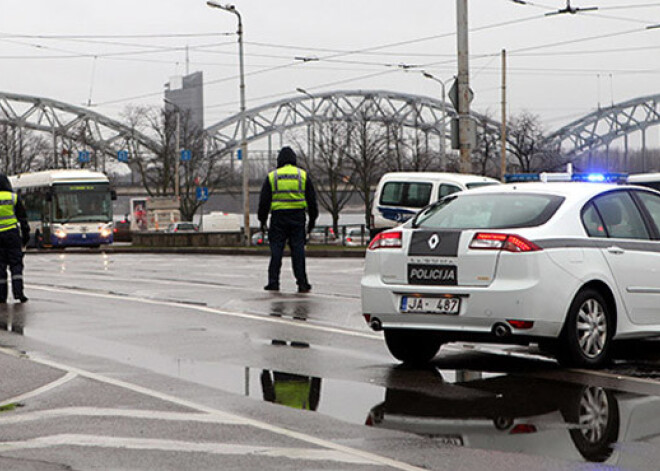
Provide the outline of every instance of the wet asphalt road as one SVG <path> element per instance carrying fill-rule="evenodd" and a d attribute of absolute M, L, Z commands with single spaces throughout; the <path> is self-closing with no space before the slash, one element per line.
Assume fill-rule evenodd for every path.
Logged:
<path fill-rule="evenodd" d="M 308 273 L 314 288 L 312 294 L 297 295 L 288 262 L 283 267 L 282 293 L 263 292 L 267 257 L 138 254 L 51 253 L 26 256 L 27 293 L 31 300 L 25 305 L 8 304 L 0 312 L 0 469 L 407 469 L 498 470 L 521 469 L 584 469 L 585 463 L 603 463 L 617 469 L 658 469 L 660 430 L 660 350 L 654 342 L 624 345 L 613 368 L 596 373 L 560 370 L 554 361 L 527 349 L 489 346 L 451 345 L 443 348 L 429 369 L 404 369 L 390 357 L 379 334 L 369 331 L 360 315 L 359 290 L 363 259 L 308 259 Z"/>

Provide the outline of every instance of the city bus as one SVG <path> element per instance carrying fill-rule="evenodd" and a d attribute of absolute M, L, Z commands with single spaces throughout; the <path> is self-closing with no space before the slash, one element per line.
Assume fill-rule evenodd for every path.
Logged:
<path fill-rule="evenodd" d="M 18 192 L 26 209 L 30 228 L 30 246 L 39 248 L 80 246 L 95 247 L 113 242 L 113 222 L 112 200 L 116 199 L 116 194 L 111 188 L 107 176 L 102 173 L 85 170 L 52 170 L 22 174 L 10 177 L 14 191 Z"/>

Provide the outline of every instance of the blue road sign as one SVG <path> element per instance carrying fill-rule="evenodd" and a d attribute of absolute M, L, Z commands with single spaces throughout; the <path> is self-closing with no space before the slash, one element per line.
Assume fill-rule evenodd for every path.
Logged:
<path fill-rule="evenodd" d="M 191 150 L 186 149 L 182 149 L 181 152 L 181 161 L 185 162 L 191 160 L 192 154 Z"/>
<path fill-rule="evenodd" d="M 86 163 L 90 162 L 90 152 L 88 151 L 79 151 L 78 154 L 78 159 L 79 163 Z"/>
<path fill-rule="evenodd" d="M 208 187 L 197 187 L 196 190 L 196 199 L 203 202 L 208 201 L 209 194 L 208 191 Z"/>
<path fill-rule="evenodd" d="M 242 149 L 238 148 L 236 152 L 236 156 L 237 160 L 242 160 Z"/>
<path fill-rule="evenodd" d="M 127 150 L 121 150 L 117 151 L 117 158 L 119 162 L 124 162 L 124 163 L 128 162 L 129 158 L 129 154 Z"/>

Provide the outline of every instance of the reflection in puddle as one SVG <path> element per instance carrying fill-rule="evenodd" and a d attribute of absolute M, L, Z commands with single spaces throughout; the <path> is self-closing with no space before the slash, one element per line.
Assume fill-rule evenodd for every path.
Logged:
<path fill-rule="evenodd" d="M 557 382 L 526 377 L 502 376 L 448 385 L 439 378 L 434 386 L 421 392 L 397 389 L 387 389 L 384 401 L 373 407 L 367 417 L 367 425 L 410 432 L 421 435 L 440 443 L 499 451 L 541 455 L 565 459 L 623 465 L 632 469 L 639 465 L 639 455 L 625 452 L 621 444 L 632 442 L 649 442 L 652 454 L 658 458 L 655 444 L 660 436 L 660 398 L 608 390 L 600 387 Z"/>
<path fill-rule="evenodd" d="M 0 306 L 0 330 L 4 330 L 22 335 L 24 332 L 26 314 L 25 313 L 25 305 L 21 303 L 2 303 Z"/>
<path fill-rule="evenodd" d="M 294 374 L 275 371 L 271 372 L 267 370 L 263 370 L 260 376 L 264 400 L 286 406 L 298 409 L 316 411 L 319 404 L 321 388 L 321 379 L 316 377 L 311 377 Z"/>

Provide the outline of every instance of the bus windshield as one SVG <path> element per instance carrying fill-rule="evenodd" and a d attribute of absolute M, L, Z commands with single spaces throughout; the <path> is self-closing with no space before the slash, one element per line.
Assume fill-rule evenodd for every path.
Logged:
<path fill-rule="evenodd" d="M 95 188 L 85 187 L 85 190 L 56 189 L 53 199 L 53 222 L 63 224 L 69 222 L 107 222 L 112 220 L 112 204 L 110 194 L 106 186 L 105 188 L 95 185 Z"/>

